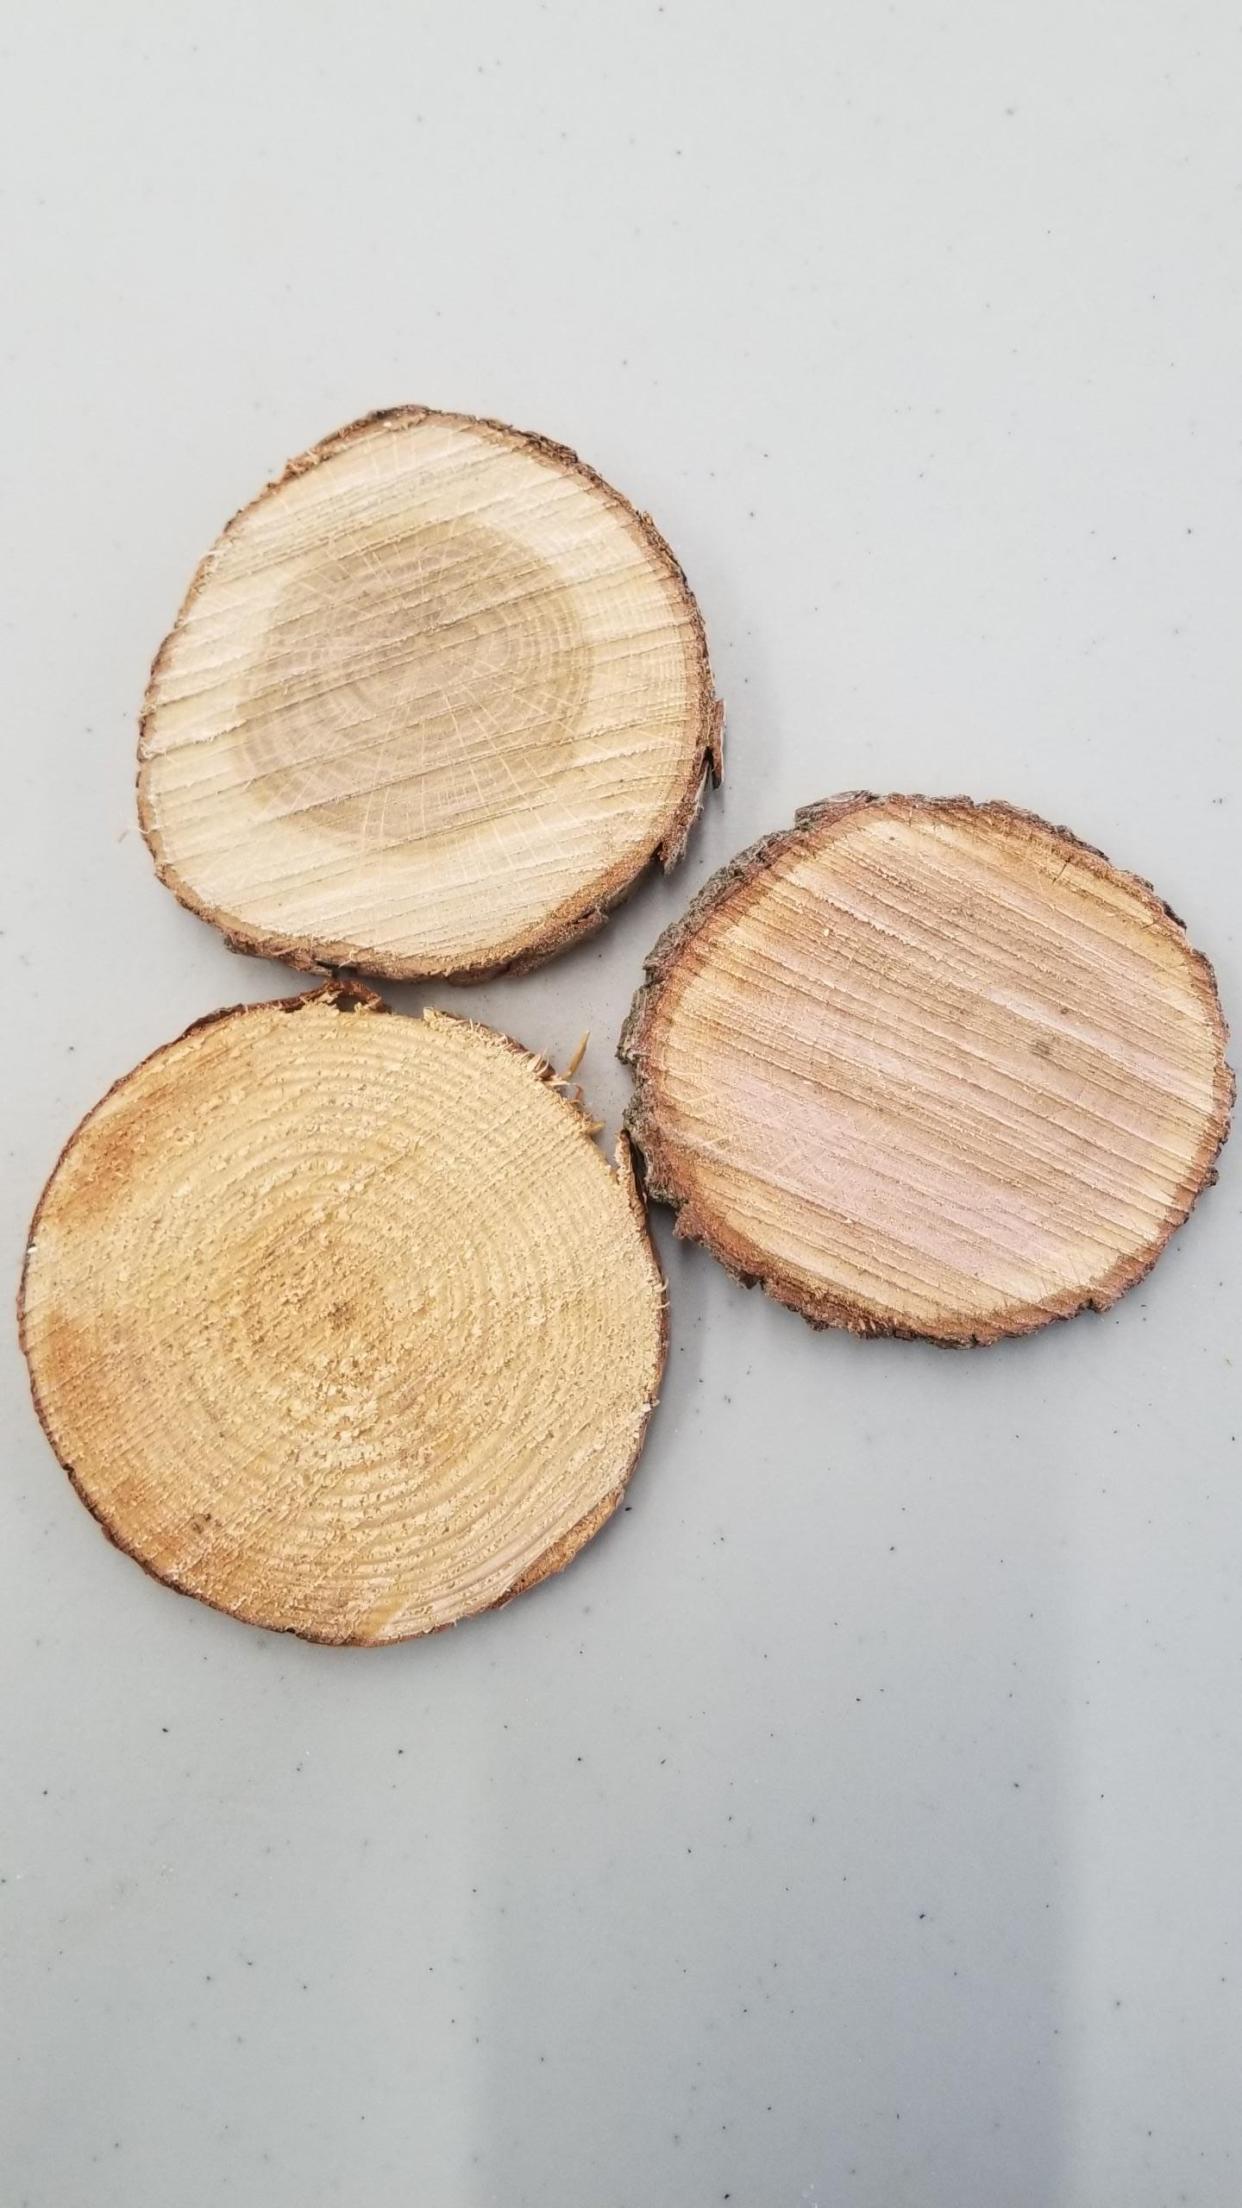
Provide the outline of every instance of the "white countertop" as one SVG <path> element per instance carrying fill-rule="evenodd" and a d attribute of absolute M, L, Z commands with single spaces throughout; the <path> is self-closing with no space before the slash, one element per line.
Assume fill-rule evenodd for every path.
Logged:
<path fill-rule="evenodd" d="M 962 1355 L 813 1333 L 656 1227 L 673 1303 L 670 1372 L 630 1507 L 565 1576 L 505 1611 L 423 1645 L 342 1653 L 263 1635 L 166 1593 L 106 1544 L 41 1441 L 10 1332 L 3 1431 L 5 2068 L 0 2133 L 5 2208 L 710 2208 L 1233 2208 L 1242 2194 L 1242 1554 L 1238 1147 L 1151 1279 L 1109 1315 Z M 1002 795 L 1062 822 L 1155 882 L 1216 964 L 1227 1012 L 1240 1019 L 1240 28 L 1225 7 L 694 4 L 222 5 L 74 1 L 6 18 L 3 640 L 8 1269 L 57 1149 L 87 1105 L 142 1055 L 218 1004 L 295 988 L 292 974 L 236 957 L 158 888 L 132 816 L 134 721 L 148 661 L 212 535 L 288 455 L 370 407 L 413 400 L 495 414 L 568 442 L 659 520 L 700 594 L 730 720 L 728 781 L 677 875 L 645 886 L 599 939 L 529 978 L 441 996 L 562 1059 L 588 1025 L 587 1093 L 615 1127 L 629 1085 L 611 1050 L 650 942 L 718 862 L 809 800 L 851 786 Z"/>

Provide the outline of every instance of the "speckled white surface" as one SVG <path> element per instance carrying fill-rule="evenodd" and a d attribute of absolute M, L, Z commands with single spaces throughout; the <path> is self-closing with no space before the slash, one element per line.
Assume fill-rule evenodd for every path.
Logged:
<path fill-rule="evenodd" d="M 172 1597 L 106 1545 L 42 1445 L 9 1337 L 3 1478 L 3 2191 L 6 2208 L 285 2208 L 380 2200 L 465 2208 L 1232 2208 L 1242 2194 L 1242 1668 L 1238 1155 L 1150 1281 L 1111 1315 L 973 1355 L 814 1336 L 660 1231 L 674 1302 L 671 1370 L 630 1508 L 567 1575 L 509 1610 L 424 1646 L 344 1654 L 266 1637 Z M 283 457 L 369 406 L 411 399 L 495 413 L 568 441 L 658 518 L 699 589 L 730 714 L 729 784 L 677 877 L 646 887 L 600 940 L 530 979 L 442 996 L 559 1055 L 590 1025 L 587 1088 L 615 1124 L 627 1084 L 610 1051 L 647 945 L 714 864 L 808 800 L 851 785 L 999 794 L 1053 816 L 1155 880 L 1209 953 L 1239 1017 L 1239 289 L 1238 20 L 1223 6 L 637 5 L 70 5 L 3 21 L 6 455 L 0 695 L 6 760 L 6 1216 L 12 1276 L 37 1188 L 78 1114 L 137 1057 L 216 1004 L 293 987 L 292 976 L 236 959 L 159 890 L 131 821 L 134 721 L 147 663 L 200 552 Z"/>

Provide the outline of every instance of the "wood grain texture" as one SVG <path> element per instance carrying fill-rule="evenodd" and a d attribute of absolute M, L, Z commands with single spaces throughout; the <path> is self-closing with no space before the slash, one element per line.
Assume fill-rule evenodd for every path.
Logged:
<path fill-rule="evenodd" d="M 983 1344 L 1113 1301 L 1148 1270 L 1213 1173 L 1234 1096 L 1213 972 L 1153 890 L 1068 834 L 1006 804 L 850 794 L 800 812 L 793 828 L 755 845 L 716 876 L 656 946 L 620 1043 L 637 1079 L 627 1124 L 645 1156 L 649 1192 L 678 1208 L 678 1231 L 704 1242 L 730 1270 L 825 1327 Z"/>
<path fill-rule="evenodd" d="M 477 977 L 538 962 L 597 926 L 653 859 L 672 866 L 684 847 L 709 777 L 720 778 L 722 711 L 714 694 L 701 619 L 681 570 L 654 526 L 565 448 L 492 422 L 408 407 L 364 418 L 302 455 L 231 523 L 203 562 L 152 670 L 140 728 L 138 812 L 162 881 L 238 947 L 309 970 L 345 966 L 388 978 Z"/>
<path fill-rule="evenodd" d="M 666 1354 L 664 1292 L 623 1137 L 614 1172 L 592 1138 L 594 1125 L 542 1062 L 494 1031 L 437 1013 L 389 1017 L 380 998 L 344 982 L 295 998 L 216 1014 L 146 1060 L 91 1111 L 65 1149 L 35 1214 L 21 1291 L 21 1328 L 37 1409 L 56 1453 L 111 1538 L 163 1580 L 243 1619 L 328 1642 L 386 1642 L 428 1632 L 495 1605 L 564 1566 L 615 1510 L 641 1447 Z"/>

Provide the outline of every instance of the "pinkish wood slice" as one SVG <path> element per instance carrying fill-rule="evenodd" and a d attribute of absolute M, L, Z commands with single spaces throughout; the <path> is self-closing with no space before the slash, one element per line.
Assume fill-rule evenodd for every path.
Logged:
<path fill-rule="evenodd" d="M 1213 1174 L 1234 1098 L 1223 1019 L 1211 968 L 1152 889 L 1067 833 L 1003 803 L 850 795 L 801 812 L 793 828 L 755 845 L 717 875 L 655 947 L 621 1042 L 637 1080 L 627 1125 L 645 1155 L 649 1191 L 677 1208 L 679 1231 L 703 1242 L 725 1265 L 821 1326 L 983 1344 L 1113 1301 L 1146 1273 Z"/>

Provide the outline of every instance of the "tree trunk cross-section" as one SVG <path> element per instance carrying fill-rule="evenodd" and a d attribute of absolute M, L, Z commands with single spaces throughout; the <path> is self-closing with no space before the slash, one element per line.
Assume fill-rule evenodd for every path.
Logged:
<path fill-rule="evenodd" d="M 651 861 L 676 862 L 699 808 L 706 778 L 721 774 L 721 709 L 714 695 L 701 619 L 680 568 L 654 526 L 565 448 L 492 422 L 411 407 L 365 418 L 306 453 L 231 523 L 203 562 L 151 673 L 139 737 L 139 817 L 162 881 L 236 946 L 308 970 L 343 966 L 390 978 L 475 977 L 538 962 L 597 926 Z"/>
<path fill-rule="evenodd" d="M 648 1192 L 679 1208 L 678 1228 L 815 1324 L 958 1343 L 988 1343 L 1090 1307 L 1102 1310 L 1145 1274 L 1208 1180 L 1227 1128 L 1234 1086 L 1223 1056 L 1226 1034 L 1211 969 L 1151 889 L 1069 835 L 1005 804 L 849 795 L 803 811 L 792 829 L 754 846 L 716 876 L 656 946 L 621 1042 L 637 1081 L 627 1124 L 646 1157 Z"/>
<path fill-rule="evenodd" d="M 146 1060 L 91 1111 L 65 1149 L 35 1214 L 22 1289 L 22 1335 L 37 1407 L 54 1450 L 112 1539 L 163 1580 L 243 1619 L 328 1642 L 387 1642 L 431 1631 L 495 1605 L 564 1566 L 616 1509 L 642 1444 L 666 1354 L 664 1292 L 623 1137 L 614 1172 L 592 1138 L 592 1125 L 543 1062 L 492 1030 L 437 1013 L 403 1018 L 357 984 L 339 983 L 298 998 L 218 1013 Z"/>

